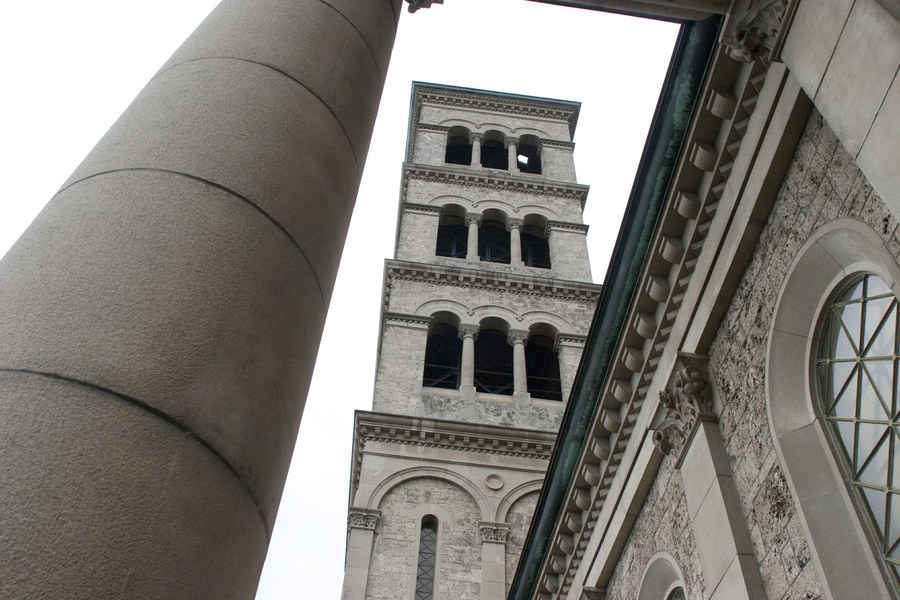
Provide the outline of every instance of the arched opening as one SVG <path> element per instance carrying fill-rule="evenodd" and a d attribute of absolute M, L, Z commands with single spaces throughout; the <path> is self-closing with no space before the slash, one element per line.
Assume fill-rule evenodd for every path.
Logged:
<path fill-rule="evenodd" d="M 445 162 L 453 164 L 470 165 L 472 158 L 472 145 L 470 137 L 470 132 L 467 128 L 460 126 L 453 126 L 448 132 L 447 143 L 445 155 Z"/>
<path fill-rule="evenodd" d="M 549 242 L 547 235 L 547 219 L 539 215 L 527 215 L 524 220 L 521 235 L 521 253 L 524 266 L 549 269 L 551 265 Z"/>
<path fill-rule="evenodd" d="M 508 170 L 508 152 L 506 146 L 506 139 L 504 133 L 494 130 L 490 130 L 485 133 L 481 145 L 481 165 L 484 167 L 497 169 Z"/>
<path fill-rule="evenodd" d="M 419 548 L 417 564 L 415 591 L 415 600 L 434 600 L 434 587 L 437 562 L 438 532 L 438 519 L 433 515 L 426 515 L 421 522 L 419 538 Z"/>
<path fill-rule="evenodd" d="M 517 167 L 520 172 L 534 174 L 541 174 L 540 139 L 532 135 L 525 135 L 520 137 L 517 147 Z"/>
<path fill-rule="evenodd" d="M 465 223 L 465 211 L 461 206 L 451 204 L 443 207 L 441 213 L 439 222 L 435 255 L 456 258 L 465 258 L 467 253 L 467 243 L 468 229 Z"/>
<path fill-rule="evenodd" d="M 450 389 L 458 389 L 460 380 L 460 369 L 462 349 L 462 341 L 458 336 L 459 320 L 453 313 L 441 312 L 434 315 L 430 331 L 427 339 L 425 353 L 425 362 L 423 372 L 423 387 Z"/>
<path fill-rule="evenodd" d="M 474 383 L 476 391 L 495 394 L 512 395 L 514 390 L 513 369 L 513 350 L 507 339 L 509 327 L 503 320 L 491 317 L 484 319 L 481 323 L 478 337 L 475 343 L 474 370 Z"/>
<path fill-rule="evenodd" d="M 510 260 L 510 234 L 506 227 L 506 215 L 499 210 L 489 210 L 484 213 L 479 230 L 478 246 L 479 256 L 482 261 L 509 264 Z"/>
<path fill-rule="evenodd" d="M 559 356 L 555 346 L 557 332 L 554 327 L 544 324 L 532 326 L 525 350 L 525 356 L 527 379 L 527 390 L 532 397 L 549 400 L 562 401 L 562 391 L 560 377 Z"/>

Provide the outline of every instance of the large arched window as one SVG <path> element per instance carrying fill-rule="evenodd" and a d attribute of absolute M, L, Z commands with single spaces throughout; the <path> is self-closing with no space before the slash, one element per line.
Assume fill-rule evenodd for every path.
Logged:
<path fill-rule="evenodd" d="M 500 319 L 494 318 L 488 318 L 481 322 L 478 337 L 475 343 L 474 360 L 474 383 L 476 391 L 495 394 L 512 395 L 514 390 L 513 371 L 513 348 L 508 342 L 508 325 Z"/>
<path fill-rule="evenodd" d="M 445 155 L 445 162 L 453 164 L 470 165 L 472 160 L 472 145 L 469 130 L 464 127 L 458 126 L 453 126 L 448 132 L 447 145 Z"/>
<path fill-rule="evenodd" d="M 481 165 L 485 167 L 499 169 L 508 170 L 508 153 L 505 135 L 501 132 L 494 130 L 490 130 L 485 133 L 481 145 Z"/>
<path fill-rule="evenodd" d="M 858 499 L 869 518 L 870 531 L 880 554 L 896 580 L 900 574 L 900 439 L 898 433 L 900 407 L 898 365 L 898 299 L 878 276 L 867 274 L 853 278 L 842 287 L 823 315 L 816 364 L 819 408 L 829 426 L 834 446 Z"/>
<path fill-rule="evenodd" d="M 479 257 L 482 261 L 509 264 L 511 259 L 510 250 L 510 234 L 506 226 L 506 215 L 500 211 L 494 209 L 485 211 L 479 229 L 478 245 Z"/>
<path fill-rule="evenodd" d="M 531 330 L 525 350 L 527 381 L 527 390 L 533 398 L 561 401 L 562 395 L 558 352 L 555 349 L 556 330 L 546 325 L 536 325 Z"/>
<path fill-rule="evenodd" d="M 540 139 L 532 135 L 524 135 L 519 140 L 517 147 L 517 167 L 520 172 L 534 174 L 541 174 Z"/>
<path fill-rule="evenodd" d="M 422 520 L 420 530 L 415 589 L 415 600 L 433 600 L 434 596 L 435 578 L 437 563 L 438 521 L 434 515 L 426 515 Z"/>
<path fill-rule="evenodd" d="M 425 363 L 423 371 L 423 387 L 451 389 L 458 389 L 459 385 L 462 344 L 458 334 L 459 319 L 454 315 L 442 312 L 434 315 L 425 350 Z"/>
<path fill-rule="evenodd" d="M 521 237 L 521 256 L 525 266 L 551 269 L 549 242 L 546 232 L 547 228 L 547 219 L 541 216 L 532 214 L 525 217 Z"/>
<path fill-rule="evenodd" d="M 442 208 L 438 229 L 435 254 L 441 256 L 459 258 L 465 258 L 467 253 L 467 247 L 468 229 L 465 223 L 465 210 L 457 205 L 447 205 Z"/>
<path fill-rule="evenodd" d="M 767 350 L 765 379 L 768 416 L 772 439 L 805 532 L 827 596 L 835 598 L 897 598 L 894 564 L 886 560 L 882 548 L 895 540 L 896 526 L 887 519 L 891 480 L 896 464 L 891 446 L 894 430 L 883 441 L 874 429 L 890 429 L 871 417 L 873 408 L 887 412 L 884 396 L 890 393 L 891 411 L 895 411 L 895 357 L 878 359 L 871 351 L 893 342 L 872 337 L 892 320 L 890 305 L 879 315 L 879 305 L 894 303 L 892 299 L 877 292 L 879 283 L 854 287 L 872 273 L 895 292 L 900 289 L 900 268 L 878 233 L 857 219 L 839 219 L 822 226 L 804 243 L 787 272 L 774 309 Z M 876 510 L 884 513 L 887 534 L 876 536 L 872 512 L 865 499 L 866 480 L 883 467 L 874 462 L 884 457 L 878 450 L 883 443 L 889 444 L 888 469 L 875 497 Z M 890 383 L 880 378 L 888 374 L 876 362 L 892 363 Z M 866 297 L 871 305 L 874 310 L 865 310 Z"/>

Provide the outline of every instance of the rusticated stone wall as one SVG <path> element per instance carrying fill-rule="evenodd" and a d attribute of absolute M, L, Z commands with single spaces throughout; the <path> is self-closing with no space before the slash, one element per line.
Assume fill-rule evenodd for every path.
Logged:
<path fill-rule="evenodd" d="M 764 378 L 767 343 L 776 299 L 788 269 L 802 244 L 822 225 L 839 218 L 856 218 L 866 223 L 881 235 L 896 257 L 900 248 L 896 221 L 819 114 L 814 111 L 810 117 L 770 217 L 711 348 L 710 358 L 715 380 L 723 406 L 720 418 L 720 427 L 730 460 L 736 485 L 768 597 L 772 600 L 801 598 L 812 599 L 823 597 L 805 536 L 772 441 L 767 416 Z"/>
<path fill-rule="evenodd" d="M 607 588 L 607 600 L 624 600 L 636 598 L 640 588 L 642 576 L 652 556 L 658 552 L 665 551 L 674 557 L 685 578 L 687 600 L 704 600 L 704 581 L 695 539 L 692 531 L 681 478 L 674 468 L 675 457 L 666 457 L 663 461 Z"/>

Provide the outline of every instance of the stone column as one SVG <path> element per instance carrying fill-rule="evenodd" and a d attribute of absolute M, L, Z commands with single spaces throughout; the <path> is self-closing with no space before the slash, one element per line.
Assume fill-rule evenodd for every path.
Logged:
<path fill-rule="evenodd" d="M 472 135 L 472 150 L 471 167 L 481 167 L 481 135 Z"/>
<path fill-rule="evenodd" d="M 748 530 L 733 479 L 728 456 L 718 428 L 716 413 L 707 381 L 705 358 L 694 355 L 679 355 L 672 392 L 662 390 L 653 439 L 660 452 L 678 456 L 676 466 L 681 475 L 693 533 L 695 537 L 704 579 L 706 595 L 713 600 L 734 600 L 766 597 Z"/>
<path fill-rule="evenodd" d="M 179 597 L 250 598 L 254 595 L 290 459 L 392 47 L 401 0 L 350 3 L 333 0 L 225 0 L 154 77 L 0 263 L 0 527 L 6 552 L 0 552 L 0 588 L 3 596 L 21 598 Z"/>
<path fill-rule="evenodd" d="M 349 530 L 346 556 L 342 600 L 365 600 L 366 589 L 374 538 L 374 533 L 380 519 L 380 511 L 367 509 L 351 508 L 348 517 L 348 526 Z"/>
<path fill-rule="evenodd" d="M 509 528 L 508 524 L 501 523 L 479 522 L 478 527 L 479 539 L 482 545 L 482 565 L 481 600 L 502 600 L 506 599 L 505 564 L 505 551 Z"/>
<path fill-rule="evenodd" d="M 479 328 L 479 324 L 461 324 L 459 328 L 459 336 L 463 341 L 460 375 L 460 392 L 467 394 L 474 394 L 474 346 L 477 336 Z"/>
<path fill-rule="evenodd" d="M 508 142 L 508 170 L 514 173 L 518 172 L 517 162 L 518 164 L 517 155 L 518 157 L 517 150 L 516 141 L 512 140 Z"/>
<path fill-rule="evenodd" d="M 508 334 L 508 341 L 513 347 L 513 363 L 514 399 L 527 401 L 528 397 L 525 351 L 525 346 L 529 332 L 526 330 L 517 330 L 511 329 Z"/>
<path fill-rule="evenodd" d="M 507 227 L 510 233 L 510 265 L 516 267 L 524 267 L 521 249 L 521 230 L 523 223 L 523 219 L 511 218 L 507 222 Z"/>
<path fill-rule="evenodd" d="M 481 214 L 469 213 L 465 217 L 465 221 L 468 227 L 467 251 L 466 260 L 475 262 L 479 262 L 478 241 L 478 229 L 481 217 Z"/>

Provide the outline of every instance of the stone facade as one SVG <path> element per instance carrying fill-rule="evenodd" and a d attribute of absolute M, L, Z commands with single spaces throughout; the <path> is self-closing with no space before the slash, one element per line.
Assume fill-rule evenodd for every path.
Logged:
<path fill-rule="evenodd" d="M 516 569 L 554 439 L 572 385 L 600 290 L 591 282 L 582 212 L 588 189 L 575 183 L 571 136 L 578 107 L 575 103 L 415 84 L 410 154 L 413 162 L 405 164 L 395 259 L 386 261 L 383 309 L 372 413 L 358 412 L 349 511 L 375 511 L 382 516 L 373 530 L 350 526 L 344 600 L 404 599 L 412 596 L 417 570 L 420 528 L 425 518 L 438 520 L 435 597 L 447 600 L 500 600 L 504 598 Z M 471 164 L 445 163 L 451 127 L 463 127 L 475 142 L 498 143 L 510 169 L 480 165 L 474 145 Z M 556 398 L 529 384 L 529 360 L 556 361 L 559 370 Z M 515 145 L 523 142 L 530 153 L 536 140 L 548 142 L 539 149 L 543 171 L 532 173 L 519 170 Z M 524 235 L 543 241 L 551 266 L 530 266 L 524 255 Z M 465 238 L 466 252 L 438 257 L 441 230 Z M 511 356 L 513 369 L 504 385 L 492 387 L 487 382 L 498 373 L 490 356 Z M 426 365 L 429 348 L 460 354 L 457 362 Z M 500 247 L 508 234 L 509 256 L 482 255 L 481 236 Z M 430 367 L 457 379 L 429 379 Z M 479 336 L 494 344 L 479 354 Z M 497 237 L 498 223 L 509 233 Z"/>
<path fill-rule="evenodd" d="M 836 219 L 846 217 L 862 221 L 880 234 L 895 258 L 900 257 L 900 240 L 897 236 L 897 222 L 883 203 L 819 113 L 814 112 L 808 122 L 770 217 L 709 354 L 722 404 L 720 423 L 742 505 L 769 598 L 819 598 L 822 593 L 810 555 L 810 551 L 773 445 L 767 416 L 764 379 L 766 350 L 775 302 L 788 268 L 794 260 L 800 247 L 817 228 Z"/>
<path fill-rule="evenodd" d="M 675 469 L 675 457 L 667 457 L 663 462 L 638 517 L 635 527 L 621 555 L 607 590 L 607 600 L 630 600 L 637 597 L 644 572 L 652 557 L 660 552 L 666 552 L 673 556 L 681 570 L 685 580 L 687 599 L 692 600 L 704 600 L 704 581 L 696 545 L 696 540 L 691 529 L 688 511 L 680 476 Z"/>

